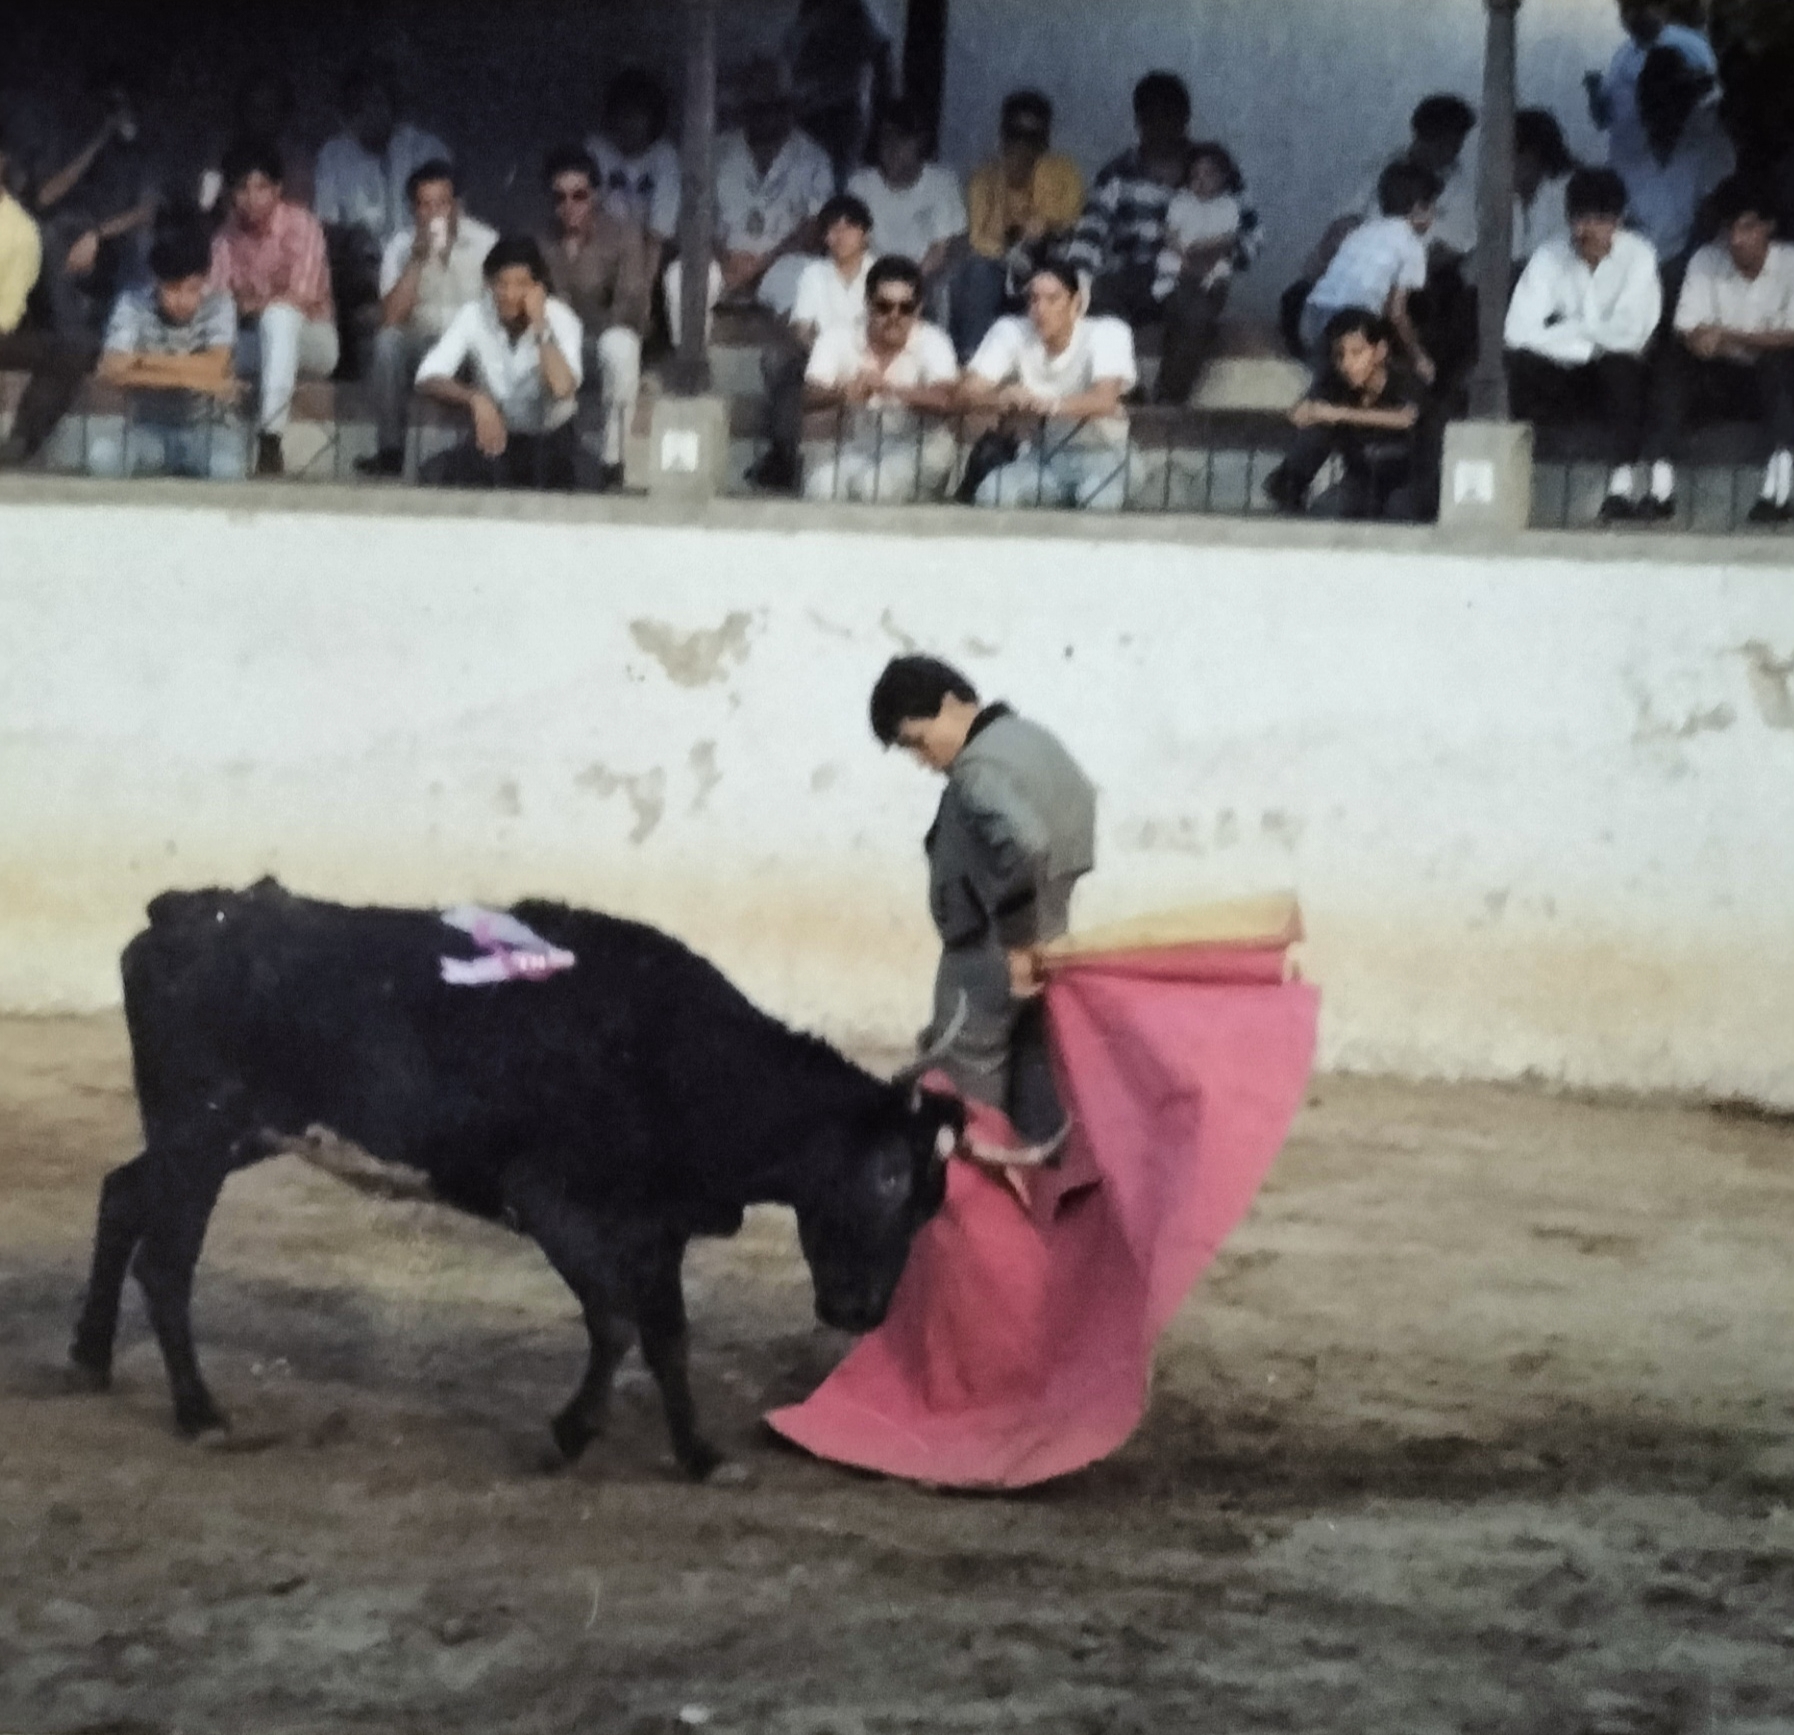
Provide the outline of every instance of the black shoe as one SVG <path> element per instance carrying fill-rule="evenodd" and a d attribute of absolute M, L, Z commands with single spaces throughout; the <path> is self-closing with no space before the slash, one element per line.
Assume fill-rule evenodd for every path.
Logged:
<path fill-rule="evenodd" d="M 1279 465 L 1265 477 L 1262 487 L 1266 497 L 1279 513 L 1291 515 L 1301 514 L 1306 510 L 1307 491 L 1283 465 Z"/>
<path fill-rule="evenodd" d="M 599 466 L 596 482 L 598 492 L 609 492 L 621 489 L 625 482 L 625 466 L 621 463 L 606 463 Z"/>
<path fill-rule="evenodd" d="M 794 455 L 775 447 L 769 449 L 747 470 L 745 479 L 754 488 L 767 492 L 793 493 L 797 490 L 799 479 L 798 465 Z"/>
<path fill-rule="evenodd" d="M 1794 502 L 1779 505 L 1768 497 L 1758 499 L 1747 514 L 1747 522 L 1754 525 L 1772 525 L 1794 522 Z"/>
<path fill-rule="evenodd" d="M 357 458 L 352 466 L 358 475 L 370 478 L 393 478 L 402 476 L 404 468 L 404 452 L 399 449 L 383 449 L 370 457 Z"/>
<path fill-rule="evenodd" d="M 1654 495 L 1648 495 L 1633 508 L 1632 516 L 1639 521 L 1659 523 L 1672 520 L 1677 516 L 1678 508 L 1675 498 L 1662 499 Z"/>
<path fill-rule="evenodd" d="M 285 474 L 283 443 L 280 436 L 273 434 L 261 434 L 257 441 L 257 454 L 254 473 L 257 477 L 279 477 Z"/>
<path fill-rule="evenodd" d="M 1623 494 L 1612 493 L 1605 498 L 1597 515 L 1598 522 L 1610 525 L 1633 521 L 1638 514 L 1631 499 Z"/>

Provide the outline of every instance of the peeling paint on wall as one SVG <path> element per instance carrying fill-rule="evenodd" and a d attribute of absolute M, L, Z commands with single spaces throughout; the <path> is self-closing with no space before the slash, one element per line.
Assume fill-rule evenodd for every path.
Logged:
<path fill-rule="evenodd" d="M 694 688 L 725 681 L 731 667 L 740 667 L 748 658 L 755 621 L 753 615 L 740 611 L 730 613 L 719 628 L 684 633 L 667 623 L 650 619 L 636 619 L 629 624 L 630 635 L 641 649 L 656 660 L 674 684 Z"/>
<path fill-rule="evenodd" d="M 723 780 L 718 767 L 718 750 L 716 741 L 706 740 L 694 745 L 688 758 L 697 787 L 689 810 L 694 814 L 704 813 L 711 795 Z"/>
<path fill-rule="evenodd" d="M 1768 644 L 1753 639 L 1740 647 L 1740 654 L 1745 658 L 1752 694 L 1763 722 L 1772 730 L 1794 730 L 1794 656 L 1778 659 Z"/>
<path fill-rule="evenodd" d="M 625 795 L 635 815 L 635 824 L 630 834 L 631 843 L 641 845 L 655 832 L 664 816 L 666 801 L 666 775 L 659 767 L 637 776 L 618 775 L 602 764 L 594 763 L 575 777 L 575 786 L 604 800 L 620 792 Z"/>

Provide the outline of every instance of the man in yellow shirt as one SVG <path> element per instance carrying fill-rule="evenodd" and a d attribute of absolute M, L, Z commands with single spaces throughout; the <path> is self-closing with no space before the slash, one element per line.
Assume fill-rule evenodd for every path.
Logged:
<path fill-rule="evenodd" d="M 969 253 L 954 276 L 950 325 L 961 362 L 969 360 L 1001 313 L 1019 304 L 1027 281 L 1055 244 L 1068 237 L 1082 213 L 1085 189 L 1081 172 L 1069 158 L 1050 151 L 1053 110 L 1049 99 L 1034 90 L 1009 94 L 1002 105 L 998 156 L 977 170 L 968 187 Z"/>
<path fill-rule="evenodd" d="M 34 369 L 38 359 L 39 339 L 22 330 L 28 299 L 39 278 L 42 264 L 41 236 L 36 222 L 8 189 L 8 152 L 4 121 L 0 116 L 0 368 Z M 25 445 L 25 407 L 22 403 L 13 438 L 0 445 L 0 460 L 23 457 Z"/>

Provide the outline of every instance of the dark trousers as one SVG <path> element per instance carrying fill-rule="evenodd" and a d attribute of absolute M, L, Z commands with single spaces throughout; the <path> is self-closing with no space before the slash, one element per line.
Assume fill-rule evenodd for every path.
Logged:
<path fill-rule="evenodd" d="M 471 438 L 429 460 L 422 468 L 419 479 L 426 484 L 447 487 L 557 491 L 570 491 L 576 486 L 576 465 L 579 448 L 577 426 L 572 421 L 544 435 L 509 434 L 505 451 L 495 459 L 481 452 Z"/>
<path fill-rule="evenodd" d="M 1285 474 L 1305 493 L 1333 455 L 1343 459 L 1345 472 L 1342 481 L 1313 504 L 1311 509 L 1317 516 L 1414 522 L 1429 514 L 1427 468 L 1422 456 L 1425 436 L 1419 428 L 1407 434 L 1354 428 L 1321 426 L 1301 429 L 1282 465 Z"/>
<path fill-rule="evenodd" d="M 1563 365 L 1530 351 L 1509 351 L 1507 358 L 1513 416 L 1518 420 L 1549 426 L 1592 421 L 1603 429 L 1603 458 L 1614 466 L 1637 463 L 1643 449 L 1649 373 L 1643 356 L 1607 354 L 1586 365 Z"/>
<path fill-rule="evenodd" d="M 25 372 L 29 377 L 14 419 L 11 443 L 24 459 L 33 456 L 51 436 L 98 360 L 99 343 L 83 336 L 63 336 L 47 330 L 23 328 L 0 338 L 0 369 Z"/>
<path fill-rule="evenodd" d="M 805 389 L 808 352 L 786 332 L 766 348 L 762 357 L 762 376 L 767 399 L 771 449 L 782 457 L 795 463 L 802 443 L 805 408 Z"/>
<path fill-rule="evenodd" d="M 1794 450 L 1794 350 L 1760 352 L 1753 361 L 1697 358 L 1677 335 L 1664 342 L 1653 371 L 1649 425 L 1645 453 L 1652 460 L 1673 460 L 1681 454 L 1684 437 L 1691 423 L 1703 421 L 1743 421 L 1763 427 L 1772 451 Z"/>
<path fill-rule="evenodd" d="M 1135 328 L 1163 323 L 1164 347 L 1154 401 L 1167 404 L 1187 403 L 1214 352 L 1230 285 L 1224 282 L 1212 289 L 1205 289 L 1196 281 L 1183 279 L 1162 303 L 1152 296 L 1157 274 L 1156 264 L 1128 266 L 1096 278 L 1092 288 L 1090 313 L 1121 318 Z"/>
<path fill-rule="evenodd" d="M 949 302 L 949 328 L 961 365 L 968 363 L 999 317 L 1020 307 L 1008 294 L 1008 262 L 1003 259 L 992 259 L 970 252 L 953 272 Z"/>

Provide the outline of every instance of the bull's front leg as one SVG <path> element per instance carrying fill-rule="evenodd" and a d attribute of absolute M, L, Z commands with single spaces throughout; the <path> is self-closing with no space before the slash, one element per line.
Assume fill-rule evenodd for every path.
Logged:
<path fill-rule="evenodd" d="M 680 1275 L 687 1237 L 668 1229 L 654 1229 L 637 1249 L 633 1273 L 635 1312 L 644 1358 L 659 1386 L 674 1451 L 679 1464 L 694 1480 L 704 1480 L 721 1464 L 721 1455 L 698 1432 L 688 1370 L 688 1333 Z"/>

